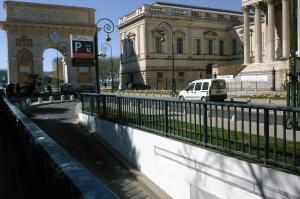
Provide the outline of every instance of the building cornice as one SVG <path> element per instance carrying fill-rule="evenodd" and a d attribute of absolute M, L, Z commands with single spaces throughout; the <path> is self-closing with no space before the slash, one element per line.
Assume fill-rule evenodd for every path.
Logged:
<path fill-rule="evenodd" d="M 139 15 L 123 23 L 118 25 L 117 27 L 119 30 L 125 27 L 133 24 L 143 19 L 145 19 L 145 14 L 140 14 L 142 15 Z"/>
<path fill-rule="evenodd" d="M 47 29 L 51 28 L 52 29 L 69 30 L 78 30 L 91 31 L 95 31 L 95 26 L 76 26 L 62 25 L 44 24 L 30 23 L 26 23 L 12 22 L 0 21 L 0 28 L 5 30 L 10 28 L 11 27 L 16 28 L 20 27 L 25 28 L 23 27 L 32 28 L 43 28 Z M 98 27 L 97 30 L 99 30 Z"/>
<path fill-rule="evenodd" d="M 91 11 L 95 12 L 96 10 L 93 8 L 80 7 L 72 6 L 59 5 L 49 4 L 34 3 L 30 2 L 11 1 L 3 1 L 5 2 L 3 4 L 5 9 L 7 5 L 11 5 L 26 6 L 31 6 L 43 8 L 56 8 L 74 10 L 84 10 Z"/>
<path fill-rule="evenodd" d="M 228 23 L 237 24 L 241 24 L 243 16 L 242 12 L 237 13 L 221 12 L 214 11 L 211 10 L 213 9 L 207 10 L 203 9 L 203 10 L 199 9 L 183 8 L 164 6 L 156 5 L 143 5 L 143 6 L 130 13 L 129 14 L 124 16 L 119 19 L 119 27 L 120 27 L 129 22 L 130 22 L 140 16 L 140 15 L 160 17 L 163 18 L 173 18 L 191 20 L 203 20 L 218 21 L 222 21 Z"/>
<path fill-rule="evenodd" d="M 215 12 L 219 14 L 219 13 L 226 14 L 233 14 L 242 15 L 243 13 L 241 11 L 229 10 L 214 8 L 206 7 L 196 6 L 181 4 L 171 3 L 167 2 L 163 2 L 157 1 L 155 4 L 162 6 L 167 6 L 177 8 L 181 8 L 197 10 L 202 11 L 208 11 Z"/>

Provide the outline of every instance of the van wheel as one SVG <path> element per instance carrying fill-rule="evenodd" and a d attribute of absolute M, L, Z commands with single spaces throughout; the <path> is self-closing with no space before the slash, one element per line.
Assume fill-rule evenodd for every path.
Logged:
<path fill-rule="evenodd" d="M 179 96 L 179 100 L 184 100 L 186 99 L 182 96 Z"/>
<path fill-rule="evenodd" d="M 202 96 L 201 101 L 207 101 L 205 97 L 203 97 Z"/>

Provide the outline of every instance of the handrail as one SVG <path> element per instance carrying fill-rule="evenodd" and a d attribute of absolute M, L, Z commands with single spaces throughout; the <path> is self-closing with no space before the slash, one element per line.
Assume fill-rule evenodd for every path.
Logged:
<path fill-rule="evenodd" d="M 290 107 L 277 105 L 269 104 L 264 105 L 260 104 L 250 104 L 234 102 L 224 101 L 226 102 L 210 101 L 204 101 L 196 100 L 192 100 L 190 101 L 185 101 L 193 104 L 197 104 L 216 105 L 225 105 L 233 107 L 250 108 L 268 109 L 272 110 L 289 111 L 295 111 L 300 112 L 300 108 L 296 107 Z M 184 101 L 177 99 L 179 98 L 169 98 L 165 99 L 163 98 L 159 98 L 143 96 L 139 97 L 135 96 L 125 96 L 117 94 L 111 94 L 107 93 L 103 94 L 89 93 L 81 93 L 81 95 L 92 96 L 102 96 L 100 95 L 106 96 L 110 96 L 126 98 L 135 99 L 144 99 L 165 101 L 176 102 L 182 102 Z"/>
<path fill-rule="evenodd" d="M 4 116 L 9 123 L 12 124 L 16 131 L 11 132 L 14 136 L 18 137 L 18 143 L 21 143 L 19 147 L 21 149 L 22 157 L 28 162 L 32 162 L 30 168 L 26 168 L 33 178 L 37 179 L 36 182 L 37 190 L 42 194 L 49 194 L 42 197 L 47 198 L 55 198 L 59 199 L 68 196 L 69 198 L 102 199 L 107 198 L 116 199 L 117 197 L 98 179 L 83 166 L 74 159 L 59 145 L 26 116 L 5 98 L 0 97 L 1 116 Z M 48 186 L 50 181 L 50 186 Z"/>
<path fill-rule="evenodd" d="M 181 101 L 177 99 L 166 99 L 150 97 L 135 97 L 112 94 L 101 95 L 89 94 L 82 94 L 81 97 L 83 113 L 100 116 L 100 118 L 123 124 L 175 139 L 237 155 L 242 157 L 260 161 L 266 164 L 294 171 L 300 172 L 300 108 L 270 105 L 248 104 L 244 104 L 228 102 L 223 102 Z"/>

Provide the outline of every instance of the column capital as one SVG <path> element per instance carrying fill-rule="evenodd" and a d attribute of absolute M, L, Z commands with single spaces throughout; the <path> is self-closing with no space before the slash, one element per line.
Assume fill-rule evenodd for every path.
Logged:
<path fill-rule="evenodd" d="M 262 4 L 259 2 L 255 2 L 257 3 L 253 3 L 253 7 L 251 7 L 255 10 L 258 9 L 262 9 Z"/>
<path fill-rule="evenodd" d="M 274 5 L 274 0 L 266 0 L 266 3 L 269 5 Z"/>
<path fill-rule="evenodd" d="M 249 13 L 250 11 L 250 6 L 242 6 L 242 9 L 244 13 Z"/>

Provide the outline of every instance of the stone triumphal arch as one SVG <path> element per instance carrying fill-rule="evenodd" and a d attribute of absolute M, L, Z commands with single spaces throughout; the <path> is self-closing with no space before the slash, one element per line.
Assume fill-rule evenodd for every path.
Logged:
<path fill-rule="evenodd" d="M 92 82 L 95 78 L 91 75 L 92 69 L 81 67 L 71 67 L 70 52 L 70 34 L 93 36 L 95 31 L 95 10 L 90 8 L 75 7 L 33 3 L 29 3 L 13 1 L 4 1 L 4 8 L 6 11 L 6 21 L 0 22 L 0 27 L 6 31 L 7 35 L 8 63 L 8 78 L 9 82 L 23 84 L 28 82 L 31 75 L 42 75 L 43 71 L 43 54 L 46 49 L 53 48 L 59 51 L 63 56 L 63 74 L 65 83 L 72 83 L 75 87 L 82 83 L 87 83 Z"/>

